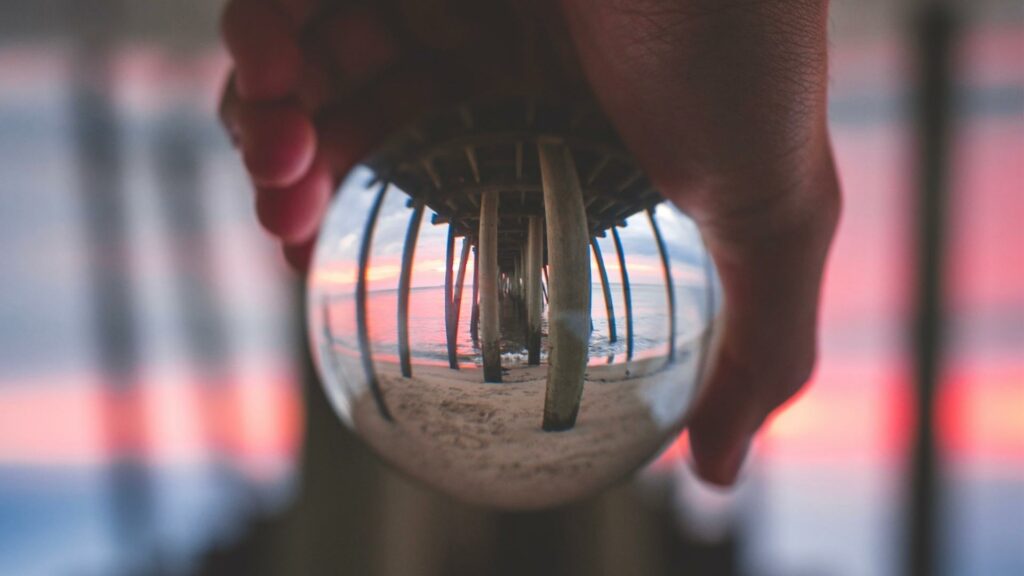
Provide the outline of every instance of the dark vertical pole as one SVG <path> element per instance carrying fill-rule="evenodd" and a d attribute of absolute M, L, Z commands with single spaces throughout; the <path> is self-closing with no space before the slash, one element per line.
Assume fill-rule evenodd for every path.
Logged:
<path fill-rule="evenodd" d="M 540 365 L 542 311 L 543 303 L 541 270 L 543 265 L 544 223 L 542 216 L 530 216 L 528 222 L 528 233 L 525 262 L 526 300 L 528 365 Z"/>
<path fill-rule="evenodd" d="M 478 247 L 473 245 L 473 267 L 472 302 L 470 327 L 471 338 L 476 345 L 479 339 L 479 256 Z"/>
<path fill-rule="evenodd" d="M 398 329 L 400 362 L 402 375 L 407 378 L 412 377 L 410 340 L 409 331 L 409 314 L 412 268 L 417 241 L 425 204 L 418 199 L 414 205 L 414 210 L 410 219 L 403 248 L 402 263 L 399 282 L 398 307 Z"/>
<path fill-rule="evenodd" d="M 133 392 L 137 385 L 139 356 L 137 326 L 131 268 L 124 259 L 129 245 L 129 215 L 125 207 L 127 192 L 122 185 L 123 159 L 118 127 L 118 114 L 104 88 L 113 86 L 112 37 L 116 37 L 123 12 L 123 1 L 107 0 L 89 4 L 72 2 L 69 23 L 76 32 L 73 71 L 74 83 L 70 101 L 76 162 L 77 187 L 81 195 L 85 231 L 90 263 L 88 267 L 95 351 L 107 393 L 101 407 L 109 469 L 111 516 L 114 538 L 127 558 L 125 563 L 139 569 L 151 560 L 154 505 L 148 469 L 129 447 L 145 444 L 145 416 Z"/>
<path fill-rule="evenodd" d="M 453 225 L 449 224 L 447 235 L 445 269 L 444 304 L 446 336 L 446 344 L 450 367 L 457 368 L 457 363 L 454 338 L 453 337 L 453 308 L 454 272 L 455 230 Z"/>
<path fill-rule="evenodd" d="M 631 291 L 625 256 L 619 233 L 617 232 L 617 228 L 613 226 L 611 229 L 620 266 L 621 278 L 625 305 L 626 327 L 627 351 L 627 361 L 632 360 L 634 347 L 633 321 Z"/>
<path fill-rule="evenodd" d="M 915 334 L 917 401 L 916 431 L 913 452 L 912 485 L 910 506 L 908 575 L 929 576 L 939 572 L 937 559 L 940 518 L 937 509 L 939 502 L 939 465 L 934 434 L 934 407 L 937 383 L 940 377 L 944 321 L 943 300 L 944 248 L 944 230 L 946 219 L 946 170 L 950 137 L 950 111 L 952 92 L 951 56 L 954 31 L 953 15 L 943 2 L 931 2 L 925 8 L 918 25 L 918 51 L 920 75 L 916 98 L 919 163 L 919 203 L 916 211 L 918 239 L 917 305 Z"/>
<path fill-rule="evenodd" d="M 655 217 L 654 208 L 648 208 L 647 213 L 655 238 L 662 264 L 667 294 L 669 323 L 669 353 L 668 358 L 670 362 L 674 361 L 676 352 L 676 301 L 670 261 L 668 251 Z"/>
<path fill-rule="evenodd" d="M 610 289 L 608 276 L 599 244 L 596 237 L 592 237 L 590 242 L 592 247 L 597 265 L 602 286 L 603 294 L 606 307 L 606 313 L 609 330 L 609 341 L 612 343 L 617 342 L 617 335 L 613 301 L 612 295 Z"/>
<path fill-rule="evenodd" d="M 463 241 L 458 272 L 452 299 L 452 316 L 451 329 L 448 334 L 449 344 L 449 362 L 452 369 L 459 369 L 457 354 L 458 344 L 458 329 L 461 313 L 461 306 L 464 284 L 471 246 L 469 238 L 467 236 Z"/>
<path fill-rule="evenodd" d="M 368 216 L 363 235 L 360 248 L 358 274 L 356 290 L 356 314 L 359 346 L 362 364 L 367 383 L 382 418 L 389 422 L 393 420 L 382 393 L 373 363 L 371 344 L 369 334 L 367 304 L 367 272 L 369 264 L 373 236 L 381 207 L 387 191 L 388 183 L 383 183 L 380 187 Z"/>
<path fill-rule="evenodd" d="M 212 257 L 212 248 L 219 238 L 203 202 L 208 191 L 202 187 L 201 169 L 205 150 L 196 136 L 201 133 L 199 123 L 191 122 L 183 110 L 178 110 L 160 122 L 155 138 L 156 172 L 165 222 L 169 230 L 169 240 L 177 257 L 172 260 L 178 264 L 172 278 L 185 344 L 191 362 L 202 375 L 205 389 L 220 394 L 229 386 L 230 338 L 217 288 L 216 263 Z M 216 478 L 227 485 L 238 485 L 240 480 L 238 470 L 229 465 L 229 440 L 221 423 L 223 417 L 217 402 L 201 401 L 196 403 L 200 433 L 213 458 L 211 464 Z"/>
<path fill-rule="evenodd" d="M 500 339 L 499 277 L 498 254 L 498 213 L 500 197 L 496 190 L 481 194 L 480 216 L 478 238 L 478 254 L 480 258 L 480 331 L 484 378 L 485 382 L 498 383 L 502 382 Z"/>

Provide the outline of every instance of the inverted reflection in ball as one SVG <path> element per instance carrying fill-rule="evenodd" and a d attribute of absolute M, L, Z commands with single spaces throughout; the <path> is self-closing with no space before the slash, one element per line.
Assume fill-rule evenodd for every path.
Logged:
<path fill-rule="evenodd" d="M 315 356 L 325 389 L 342 419 L 392 465 L 434 487 L 465 500 L 509 508 L 538 508 L 587 496 L 638 469 L 679 432 L 698 389 L 717 300 L 713 271 L 693 222 L 661 197 L 624 151 L 600 115 L 583 113 L 573 106 L 511 99 L 458 107 L 434 115 L 397 134 L 346 177 L 322 225 L 309 282 L 308 317 Z"/>

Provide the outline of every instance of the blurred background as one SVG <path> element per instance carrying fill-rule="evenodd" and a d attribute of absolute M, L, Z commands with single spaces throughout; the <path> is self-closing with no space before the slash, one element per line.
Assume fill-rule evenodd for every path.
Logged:
<path fill-rule="evenodd" d="M 988 0 L 937 5 L 883 0 L 833 2 L 830 117 L 846 206 L 826 278 L 821 361 L 811 388 L 766 427 L 738 489 L 727 494 L 700 486 L 688 469 L 684 437 L 629 483 L 589 501 L 542 513 L 500 514 L 461 505 L 408 482 L 385 469 L 346 431 L 327 405 L 307 361 L 301 318 L 301 290 L 271 240 L 259 232 L 241 163 L 215 120 L 216 102 L 228 63 L 216 35 L 220 1 L 0 0 L 0 575 L 481 574 L 1024 575 L 1024 1 Z"/>

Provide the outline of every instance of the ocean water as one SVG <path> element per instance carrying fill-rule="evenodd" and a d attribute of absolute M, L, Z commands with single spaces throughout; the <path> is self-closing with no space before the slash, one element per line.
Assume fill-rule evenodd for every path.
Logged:
<path fill-rule="evenodd" d="M 413 363 L 429 365 L 448 365 L 443 286 L 412 289 L 410 293 L 410 346 Z M 667 292 L 663 285 L 631 285 L 633 317 L 634 360 L 667 355 L 668 350 L 669 324 Z M 626 362 L 626 318 L 623 292 L 619 283 L 610 285 L 614 305 L 617 341 L 612 343 L 601 285 L 594 284 L 591 297 L 593 329 L 590 341 L 590 365 Z M 368 322 L 374 360 L 398 362 L 398 290 L 379 290 L 368 293 Z M 333 349 L 345 357 L 358 356 L 354 295 L 345 294 L 330 297 L 321 308 Z M 707 297 L 702 286 L 683 286 L 676 288 L 677 348 L 683 348 L 701 334 L 707 323 Z M 525 329 L 509 299 L 502 302 L 502 338 L 503 366 L 526 365 Z M 471 291 L 467 286 L 461 305 L 458 326 L 457 350 L 460 364 L 466 366 L 480 365 L 480 350 L 471 337 L 470 324 L 472 305 Z M 546 356 L 547 310 L 546 305 L 542 329 L 542 358 Z"/>

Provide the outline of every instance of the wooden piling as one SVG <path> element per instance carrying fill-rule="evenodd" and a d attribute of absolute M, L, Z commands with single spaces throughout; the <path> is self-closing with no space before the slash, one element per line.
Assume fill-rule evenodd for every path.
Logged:
<path fill-rule="evenodd" d="M 609 342 L 613 343 L 617 342 L 617 337 L 616 322 L 614 312 L 613 298 L 611 293 L 607 271 L 603 259 L 602 252 L 596 237 L 592 237 L 590 241 L 599 272 L 606 309 L 606 313 L 609 332 Z"/>
<path fill-rule="evenodd" d="M 369 334 L 367 306 L 367 272 L 369 264 L 373 235 L 379 215 L 388 187 L 388 183 L 383 183 L 378 192 L 368 216 L 361 243 L 359 257 L 359 264 L 356 289 L 356 313 L 358 340 L 362 365 L 368 387 L 377 406 L 380 416 L 385 420 L 391 422 L 393 418 L 386 404 L 373 364 L 372 351 Z"/>
<path fill-rule="evenodd" d="M 454 291 L 452 299 L 452 315 L 451 328 L 448 334 L 449 346 L 449 360 L 450 368 L 457 370 L 459 369 L 457 354 L 458 346 L 458 330 L 461 312 L 461 306 L 463 290 L 470 250 L 471 246 L 469 238 L 464 238 L 460 258 L 459 269 L 456 279 Z"/>
<path fill-rule="evenodd" d="M 632 360 L 633 356 L 634 346 L 632 303 L 630 284 L 623 247 L 617 228 L 614 226 L 611 228 L 620 267 L 625 305 L 626 329 L 627 351 L 627 361 Z"/>
<path fill-rule="evenodd" d="M 412 269 L 417 240 L 425 206 L 423 201 L 419 200 L 414 203 L 414 211 L 410 219 L 403 248 L 402 262 L 399 283 L 398 306 L 398 325 L 399 351 L 401 370 L 403 377 L 410 378 L 412 374 L 411 361 L 411 350 L 409 340 L 409 311 Z"/>
<path fill-rule="evenodd" d="M 455 226 L 449 223 L 447 235 L 444 286 L 444 304 L 446 339 L 446 345 L 450 367 L 457 367 L 457 362 L 452 361 L 455 357 L 455 343 L 452 336 L 453 332 L 453 318 L 454 262 Z"/>
<path fill-rule="evenodd" d="M 655 238 L 662 264 L 667 294 L 669 325 L 669 333 L 668 337 L 669 347 L 668 362 L 674 362 L 676 351 L 676 301 L 670 261 L 666 245 L 656 220 L 653 208 L 648 208 L 647 213 Z"/>
<path fill-rule="evenodd" d="M 479 290 L 480 306 L 480 330 L 484 378 L 485 382 L 499 383 L 502 379 L 500 341 L 500 314 L 498 294 L 499 280 L 498 257 L 498 211 L 500 198 L 498 191 L 488 191 L 481 194 L 480 217 L 478 239 L 478 254 L 480 258 L 480 286 Z"/>
<path fill-rule="evenodd" d="M 549 365 L 543 421 L 544 431 L 570 430 L 575 424 L 582 395 L 589 347 L 590 303 L 590 260 L 588 250 L 589 233 L 587 216 L 577 170 L 569 149 L 561 141 L 541 140 L 538 144 L 548 238 L 548 259 L 550 264 L 549 303 Z"/>
<path fill-rule="evenodd" d="M 528 232 L 526 256 L 526 267 L 525 276 L 527 284 L 527 320 L 528 332 L 527 336 L 528 360 L 528 365 L 539 365 L 541 348 L 542 296 L 541 269 L 543 265 L 543 245 L 544 223 L 542 216 L 530 216 L 528 224 Z"/>
<path fill-rule="evenodd" d="M 479 255 L 478 248 L 475 244 L 473 247 L 473 268 L 472 291 L 472 303 L 470 325 L 470 334 L 474 345 L 478 345 L 479 335 Z"/>

